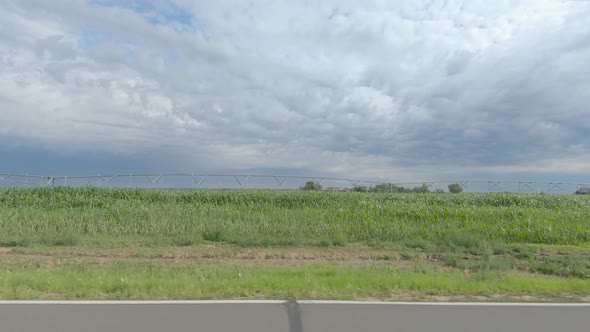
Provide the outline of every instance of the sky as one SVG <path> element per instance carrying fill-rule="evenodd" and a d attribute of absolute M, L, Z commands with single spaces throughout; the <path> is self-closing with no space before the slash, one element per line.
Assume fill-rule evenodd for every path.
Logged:
<path fill-rule="evenodd" d="M 159 172 L 310 175 L 402 182 L 453 179 L 501 179 L 590 181 L 590 1 L 532 0 L 409 0 L 405 1 L 351 0 L 216 0 L 125 1 L 105 0 L 3 0 L 0 5 L 0 172 L 54 175 Z"/>

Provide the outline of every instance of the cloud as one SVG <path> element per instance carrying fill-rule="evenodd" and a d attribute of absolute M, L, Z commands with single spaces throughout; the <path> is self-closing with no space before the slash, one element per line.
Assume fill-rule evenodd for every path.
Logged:
<path fill-rule="evenodd" d="M 145 2 L 21 0 L 8 1 L 0 15 L 0 23 L 8 28 L 0 32 L 0 136 L 10 138 L 0 142 L 0 146 L 16 140 L 44 150 L 66 151 L 82 156 L 93 153 L 132 155 L 166 155 L 171 169 L 297 169 L 316 174 L 356 177 L 388 177 L 394 180 L 438 178 L 469 173 L 504 174 L 526 171 L 545 173 L 585 173 L 590 163 L 590 142 L 585 138 L 590 128 L 590 83 L 584 70 L 590 55 L 590 3 L 547 1 L 352 1 L 297 2 L 293 1 L 189 1 Z"/>

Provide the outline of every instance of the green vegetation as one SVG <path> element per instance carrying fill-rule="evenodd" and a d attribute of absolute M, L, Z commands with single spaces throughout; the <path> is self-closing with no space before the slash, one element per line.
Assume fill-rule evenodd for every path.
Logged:
<path fill-rule="evenodd" d="M 416 297 L 445 295 L 532 295 L 554 299 L 587 301 L 590 291 L 590 196 L 491 193 L 443 195 L 428 193 L 286 191 L 205 191 L 143 190 L 57 187 L 52 188 L 0 190 L 0 298 L 128 298 L 132 299 L 197 298 L 285 298 L 360 299 L 364 298 L 399 299 L 408 292 L 414 292 Z M 226 252 L 203 252 L 196 256 L 174 256 L 174 261 L 166 261 L 162 251 L 203 250 L 230 250 Z M 263 251 L 262 256 L 239 258 L 238 250 Z M 148 251 L 146 256 L 125 259 L 125 252 Z M 319 253 L 336 255 L 334 259 L 317 258 Z M 347 250 L 364 251 L 354 258 Z M 301 258 L 291 258 L 293 252 L 301 252 Z M 77 256 L 82 250 L 88 256 Z M 284 252 L 271 252 L 283 247 Z"/>
<path fill-rule="evenodd" d="M 322 190 L 322 188 L 321 184 L 313 181 L 309 181 L 305 183 L 305 185 L 300 188 L 301 190 L 310 191 L 318 191 Z"/>
<path fill-rule="evenodd" d="M 459 184 L 457 183 L 453 183 L 448 185 L 449 192 L 454 194 L 459 193 L 461 193 L 463 191 L 463 187 Z"/>
<path fill-rule="evenodd" d="M 374 186 L 366 187 L 368 186 L 354 186 L 352 189 L 353 192 L 358 192 L 381 193 L 431 193 L 429 188 L 425 183 L 420 186 L 412 188 L 408 188 L 391 184 L 383 183 L 385 184 L 378 184 Z M 445 192 L 439 189 L 434 191 L 434 193 L 443 193 Z"/>
<path fill-rule="evenodd" d="M 192 245 L 205 241 L 230 243 L 242 246 L 284 246 L 319 245 L 328 241 L 344 245 L 360 245 L 376 246 L 407 241 L 427 241 L 438 245 L 470 239 L 474 241 L 533 244 L 590 245 L 590 197 L 581 195 L 489 194 L 463 194 L 459 195 L 335 193 L 304 191 L 172 191 L 85 188 L 8 189 L 0 191 L 0 245 L 5 247 L 42 245 L 49 246 L 85 245 L 90 246 L 147 246 Z"/>
<path fill-rule="evenodd" d="M 503 274 L 499 279 L 496 273 L 485 273 L 468 276 L 459 271 L 448 272 L 436 271 L 429 268 L 415 268 L 411 270 L 400 270 L 387 266 L 331 266 L 314 264 L 301 267 L 275 266 L 237 266 L 202 264 L 166 264 L 120 261 L 116 261 L 102 266 L 74 262 L 49 267 L 40 262 L 32 262 L 27 265 L 0 270 L 0 298 L 5 299 L 222 299 L 230 298 L 245 299 L 292 299 L 364 299 L 368 298 L 397 299 L 424 299 L 428 296 L 476 295 L 493 297 L 501 294 L 522 295 L 533 295 L 545 299 L 564 301 L 579 300 L 590 293 L 590 283 L 581 279 L 564 279 L 552 277 L 529 277 L 512 272 Z"/>

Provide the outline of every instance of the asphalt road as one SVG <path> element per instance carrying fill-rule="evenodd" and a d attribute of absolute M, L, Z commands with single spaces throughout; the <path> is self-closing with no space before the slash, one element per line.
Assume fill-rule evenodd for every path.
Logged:
<path fill-rule="evenodd" d="M 115 331 L 138 332 L 215 331 L 273 332 L 330 331 L 346 332 L 373 331 L 467 332 L 516 331 L 521 332 L 590 331 L 590 305 L 568 306 L 561 305 L 457 304 L 446 305 L 436 304 L 372 303 L 340 303 L 282 302 L 278 301 L 238 303 L 232 302 L 196 302 L 139 303 L 125 302 L 80 302 L 30 303 L 14 302 L 0 302 L 0 332 L 82 332 Z"/>

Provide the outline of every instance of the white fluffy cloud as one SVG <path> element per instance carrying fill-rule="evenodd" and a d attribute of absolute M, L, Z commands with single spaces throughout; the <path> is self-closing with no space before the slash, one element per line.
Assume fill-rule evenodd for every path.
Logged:
<path fill-rule="evenodd" d="M 16 140 L 50 150 L 67 151 L 81 155 L 96 152 L 146 155 L 166 151 L 172 169 L 299 169 L 310 173 L 355 177 L 384 177 L 396 180 L 438 178 L 453 174 L 502 174 L 527 171 L 550 173 L 586 173 L 590 163 L 590 109 L 590 73 L 586 67 L 590 57 L 590 2 L 545 0 L 505 1 L 231 1 L 109 1 L 22 0 L 3 2 L 0 18 L 0 146 Z"/>

